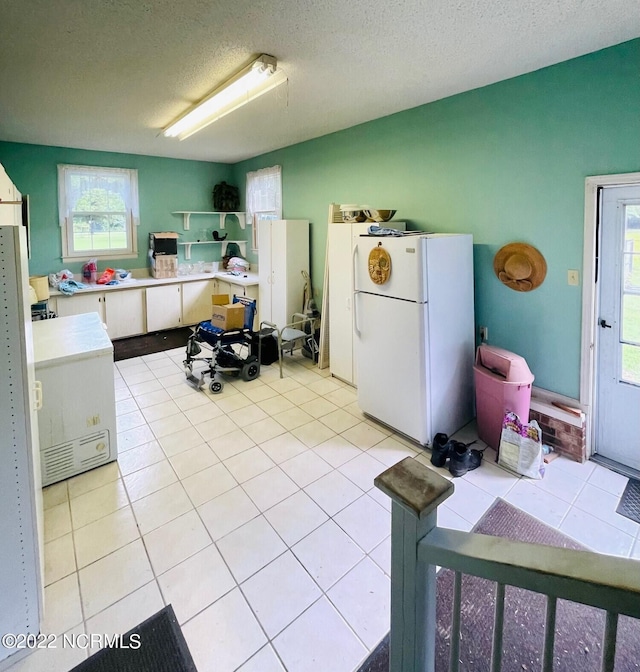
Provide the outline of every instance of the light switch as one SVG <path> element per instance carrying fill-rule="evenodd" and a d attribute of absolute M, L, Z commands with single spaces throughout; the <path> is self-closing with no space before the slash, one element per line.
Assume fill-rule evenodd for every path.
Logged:
<path fill-rule="evenodd" d="M 578 286 L 579 284 L 579 271 L 577 270 L 568 270 L 568 284 L 574 286 Z"/>

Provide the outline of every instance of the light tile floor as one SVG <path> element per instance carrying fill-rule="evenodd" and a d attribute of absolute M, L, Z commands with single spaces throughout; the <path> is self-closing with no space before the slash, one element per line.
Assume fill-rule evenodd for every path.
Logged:
<path fill-rule="evenodd" d="M 384 635 L 389 628 L 390 500 L 373 486 L 373 477 L 409 454 L 429 466 L 429 454 L 360 414 L 354 390 L 317 369 L 305 358 L 289 360 L 283 380 L 274 366 L 264 368 L 260 378 L 248 383 L 232 379 L 219 396 L 196 391 L 188 384 L 182 371 L 183 348 L 119 362 L 116 373 L 119 461 L 44 489 L 46 606 L 44 633 L 122 633 L 171 602 L 200 672 L 353 672 Z M 599 552 L 640 558 L 639 526 L 614 512 L 627 479 L 592 463 L 578 464 L 561 458 L 552 462 L 543 481 L 523 480 L 494 465 L 495 453 L 488 448 L 481 468 L 455 480 L 455 493 L 440 509 L 440 525 L 469 531 L 498 496 Z M 89 654 L 85 649 L 40 650 L 11 668 L 12 672 L 65 672 Z M 467 441 L 475 438 L 475 425 L 469 425 L 455 437 Z"/>

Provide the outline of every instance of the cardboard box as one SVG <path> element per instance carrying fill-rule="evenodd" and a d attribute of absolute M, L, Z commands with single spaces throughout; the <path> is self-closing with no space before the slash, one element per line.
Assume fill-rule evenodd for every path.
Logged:
<path fill-rule="evenodd" d="M 151 275 L 155 278 L 168 278 L 177 277 L 178 273 L 178 264 L 177 255 L 161 255 L 157 257 L 152 256 L 150 260 L 151 264 Z"/>
<path fill-rule="evenodd" d="M 229 295 L 225 294 L 219 295 L 212 295 L 212 310 L 211 325 L 225 330 L 240 329 L 244 327 L 244 305 L 241 303 L 229 304 Z"/>
<path fill-rule="evenodd" d="M 149 234 L 149 248 L 153 251 L 153 256 L 168 255 L 177 255 L 177 243 L 179 234 L 174 232 L 157 232 Z"/>
<path fill-rule="evenodd" d="M 215 294 L 211 296 L 212 304 L 213 306 L 220 305 L 226 305 L 230 303 L 230 298 L 228 294 Z"/>

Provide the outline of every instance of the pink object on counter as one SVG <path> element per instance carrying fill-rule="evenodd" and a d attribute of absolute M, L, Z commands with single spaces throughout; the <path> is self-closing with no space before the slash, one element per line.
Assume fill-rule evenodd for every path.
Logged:
<path fill-rule="evenodd" d="M 115 269 L 107 268 L 97 280 L 97 284 L 106 284 L 115 278 Z"/>
<path fill-rule="evenodd" d="M 529 418 L 531 390 L 534 377 L 523 357 L 511 352 L 494 346 L 483 344 L 477 348 L 474 370 L 476 390 L 476 405 L 478 432 L 479 438 L 497 451 L 499 447 L 503 419 L 506 412 L 515 412 L 523 423 L 527 423 Z"/>

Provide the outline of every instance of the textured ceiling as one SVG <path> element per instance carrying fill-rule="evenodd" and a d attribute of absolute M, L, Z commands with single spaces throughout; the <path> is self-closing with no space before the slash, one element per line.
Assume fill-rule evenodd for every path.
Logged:
<path fill-rule="evenodd" d="M 639 0 L 321 0 L 233 0 L 3 0 L 0 5 L 0 140 L 213 161 L 233 162 L 540 68 L 640 36 Z M 182 142 L 160 136 L 160 129 L 259 53 L 275 55 L 290 81 Z"/>

